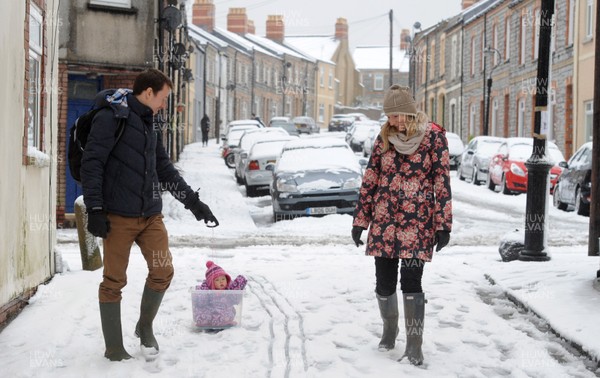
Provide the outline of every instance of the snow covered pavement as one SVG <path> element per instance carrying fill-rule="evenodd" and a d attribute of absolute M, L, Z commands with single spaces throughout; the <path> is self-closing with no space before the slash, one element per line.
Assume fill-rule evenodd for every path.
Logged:
<path fill-rule="evenodd" d="M 544 320 L 518 307 L 506 297 L 507 292 L 548 320 L 554 329 L 580 344 L 593 356 L 600 356 L 600 327 L 593 324 L 600 309 L 599 293 L 592 288 L 592 279 L 599 266 L 597 257 L 587 257 L 584 243 L 588 219 L 550 209 L 550 243 L 552 260 L 545 263 L 500 262 L 497 248 L 500 236 L 523 224 L 524 196 L 505 196 L 456 180 L 452 182 L 455 195 L 455 227 L 450 246 L 434 256 L 433 263 L 426 264 L 423 285 L 427 300 L 423 351 L 426 363 L 421 368 L 397 362 L 404 349 L 404 330 L 399 333 L 395 350 L 381 354 L 377 349 L 381 327 L 374 291 L 374 262 L 350 242 L 351 217 L 338 215 L 272 223 L 268 197 L 244 198 L 244 188 L 236 185 L 212 141 L 208 149 L 195 145 L 187 146 L 180 163 L 185 178 L 211 207 L 222 225 L 208 230 L 167 194 L 165 202 L 165 222 L 171 235 L 175 277 L 158 314 L 154 328 L 162 355 L 154 362 L 143 361 L 134 333 L 147 267 L 136 246 L 132 253 L 122 307 L 125 346 L 137 359 L 114 364 L 102 358 L 104 348 L 97 303 L 97 290 L 102 271 L 83 272 L 73 230 L 60 230 L 58 248 L 71 270 L 55 277 L 49 284 L 41 286 L 24 311 L 0 334 L 0 376 L 15 377 L 213 377 L 234 376 L 257 377 L 384 377 L 393 376 L 438 377 L 597 377 L 592 362 L 552 334 Z M 233 276 L 243 274 L 250 280 L 244 297 L 242 326 L 209 335 L 193 328 L 189 288 L 204 278 L 206 260 L 213 260 Z"/>

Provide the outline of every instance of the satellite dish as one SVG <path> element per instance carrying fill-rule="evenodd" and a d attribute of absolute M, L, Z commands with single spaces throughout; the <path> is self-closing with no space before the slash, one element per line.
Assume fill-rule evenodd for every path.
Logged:
<path fill-rule="evenodd" d="M 177 43 L 173 45 L 173 48 L 172 53 L 177 56 L 183 56 L 187 51 L 184 44 L 182 43 Z"/>
<path fill-rule="evenodd" d="M 173 6 L 170 5 L 163 9 L 162 14 L 162 22 L 163 20 L 162 27 L 171 32 L 177 29 L 181 26 L 182 22 L 182 16 L 180 10 Z"/>

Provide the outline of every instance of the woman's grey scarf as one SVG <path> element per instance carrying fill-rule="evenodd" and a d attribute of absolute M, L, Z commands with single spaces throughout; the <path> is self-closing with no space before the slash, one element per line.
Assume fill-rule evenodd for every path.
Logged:
<path fill-rule="evenodd" d="M 418 148 L 422 141 L 425 134 L 425 128 L 421 126 L 418 129 L 416 133 L 410 137 L 409 137 L 403 132 L 394 133 L 389 135 L 388 140 L 393 145 L 397 152 L 406 155 L 410 155 L 414 153 Z"/>

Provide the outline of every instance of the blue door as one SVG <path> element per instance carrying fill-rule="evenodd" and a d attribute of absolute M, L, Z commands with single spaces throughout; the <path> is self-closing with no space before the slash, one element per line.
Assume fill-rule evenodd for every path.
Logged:
<path fill-rule="evenodd" d="M 82 75 L 69 75 L 68 82 L 68 104 L 67 125 L 66 129 L 67 137 L 67 149 L 70 130 L 76 119 L 82 114 L 88 111 L 92 108 L 94 99 L 96 95 L 101 89 L 101 79 L 89 79 Z M 64 157 L 67 162 L 66 176 L 65 207 L 65 213 L 74 213 L 74 202 L 82 193 L 82 189 L 75 181 L 71 175 L 68 166 L 67 156 Z"/>

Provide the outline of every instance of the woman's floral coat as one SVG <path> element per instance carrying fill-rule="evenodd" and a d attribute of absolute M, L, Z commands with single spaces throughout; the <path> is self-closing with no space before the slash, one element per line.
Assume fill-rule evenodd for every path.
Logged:
<path fill-rule="evenodd" d="M 381 136 L 377 137 L 370 160 L 364 175 L 358 203 L 354 213 L 353 226 L 370 227 L 367 243 L 366 254 L 372 256 L 395 258 L 418 258 L 425 261 L 431 261 L 434 242 L 435 231 L 442 230 L 451 231 L 452 221 L 452 211 L 449 169 L 449 156 L 446 138 L 441 131 L 434 130 L 428 125 L 423 139 L 416 152 L 409 156 L 398 153 L 391 144 L 387 152 L 382 152 L 383 144 Z"/>

